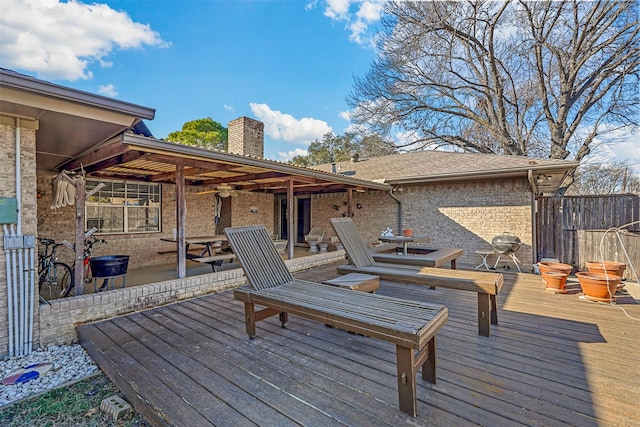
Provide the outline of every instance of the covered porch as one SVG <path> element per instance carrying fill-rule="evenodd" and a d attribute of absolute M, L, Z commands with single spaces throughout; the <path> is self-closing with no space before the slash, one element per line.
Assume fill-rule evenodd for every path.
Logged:
<path fill-rule="evenodd" d="M 490 338 L 478 336 L 475 320 L 475 297 L 468 292 L 383 282 L 378 293 L 446 305 L 450 318 L 437 336 L 437 384 L 418 381 L 418 417 L 413 419 L 398 410 L 394 345 L 381 341 L 351 334 L 292 316 L 285 330 L 276 319 L 259 322 L 257 338 L 249 340 L 245 334 L 243 305 L 234 300 L 230 290 L 78 327 L 79 340 L 102 369 L 136 407 L 153 425 L 373 425 L 517 425 L 574 426 L 637 425 L 640 421 L 636 406 L 640 392 L 634 373 L 640 361 L 638 320 L 640 307 L 630 294 L 618 295 L 617 306 L 587 302 L 579 298 L 577 284 L 571 282 L 569 294 L 547 294 L 538 274 L 505 274 L 505 284 L 497 302 L 501 317 Z M 318 281 L 337 276 L 336 267 L 345 260 L 341 260 L 296 273 L 299 277 Z"/>

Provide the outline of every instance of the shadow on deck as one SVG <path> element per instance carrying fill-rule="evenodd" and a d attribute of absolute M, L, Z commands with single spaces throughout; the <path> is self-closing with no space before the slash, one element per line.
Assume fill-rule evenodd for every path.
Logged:
<path fill-rule="evenodd" d="M 491 338 L 477 335 L 476 295 L 468 292 L 383 282 L 378 293 L 447 305 L 450 318 L 437 336 L 437 383 L 433 385 L 418 378 L 418 418 L 411 418 L 398 410 L 395 347 L 389 343 L 329 328 L 291 315 L 287 329 L 282 329 L 276 317 L 259 323 L 257 337 L 250 341 L 245 334 L 243 305 L 233 300 L 232 290 L 78 327 L 79 340 L 96 362 L 136 408 L 154 425 L 204 426 L 208 425 L 319 426 L 423 425 L 438 426 L 490 425 L 495 426 L 528 425 L 561 426 L 640 425 L 637 403 L 640 399 L 637 369 L 640 364 L 640 330 L 638 322 L 625 315 L 620 307 L 636 319 L 640 318 L 640 307 L 631 297 L 619 296 L 617 306 L 582 301 L 575 292 L 557 295 L 546 292 L 537 274 L 505 274 L 505 285 L 498 299 L 500 325 L 493 326 Z M 300 272 L 295 276 L 317 281 L 337 276 L 335 264 Z"/>

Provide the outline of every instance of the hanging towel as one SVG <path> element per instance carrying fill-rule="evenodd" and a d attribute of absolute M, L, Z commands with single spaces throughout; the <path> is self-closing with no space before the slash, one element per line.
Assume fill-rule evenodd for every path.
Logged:
<path fill-rule="evenodd" d="M 64 170 L 54 177 L 52 181 L 52 193 L 51 209 L 55 209 L 69 205 L 75 205 L 76 189 L 74 180 Z"/>

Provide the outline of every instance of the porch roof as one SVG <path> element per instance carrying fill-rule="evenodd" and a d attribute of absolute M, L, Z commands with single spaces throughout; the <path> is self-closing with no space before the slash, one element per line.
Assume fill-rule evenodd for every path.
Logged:
<path fill-rule="evenodd" d="M 184 145 L 126 132 L 88 150 L 60 166 L 65 170 L 76 171 L 83 168 L 88 175 L 95 177 L 175 184 L 176 176 L 176 166 L 181 165 L 185 167 L 185 185 L 201 187 L 203 191 L 214 190 L 217 185 L 224 184 L 233 186 L 236 191 L 262 192 L 276 194 L 286 194 L 289 180 L 293 183 L 293 191 L 296 195 L 340 192 L 349 189 L 358 191 L 375 190 L 388 191 L 392 189 L 392 185 L 310 168 L 302 167 L 265 159 Z"/>

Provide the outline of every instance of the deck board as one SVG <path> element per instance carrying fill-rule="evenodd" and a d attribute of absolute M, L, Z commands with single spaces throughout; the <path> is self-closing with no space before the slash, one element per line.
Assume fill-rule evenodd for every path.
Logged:
<path fill-rule="evenodd" d="M 505 284 L 498 298 L 499 325 L 492 325 L 491 337 L 478 336 L 475 318 L 476 297 L 467 292 L 382 281 L 379 294 L 446 305 L 450 317 L 437 336 L 437 384 L 431 384 L 418 378 L 418 418 L 412 418 L 398 410 L 395 347 L 387 342 L 352 334 L 292 315 L 287 328 L 281 328 L 277 317 L 257 323 L 257 336 L 250 341 L 245 334 L 243 304 L 233 300 L 232 290 L 78 327 L 80 342 L 132 404 L 154 425 L 228 425 L 387 426 L 410 425 L 449 426 L 453 425 L 604 426 L 640 425 L 638 369 L 640 362 L 640 329 L 637 322 L 623 314 L 621 307 L 631 316 L 640 319 L 640 307 L 632 298 L 618 297 L 618 306 L 581 301 L 575 292 L 567 294 L 546 293 L 538 275 L 505 273 Z M 337 276 L 335 265 L 311 269 L 295 275 L 301 278 L 319 281 Z"/>

